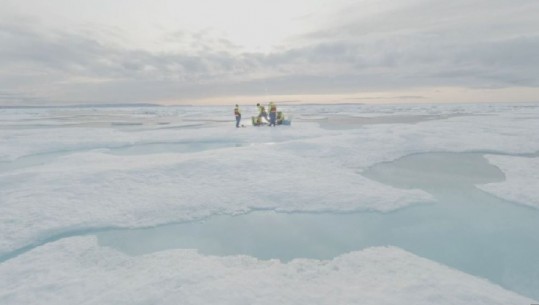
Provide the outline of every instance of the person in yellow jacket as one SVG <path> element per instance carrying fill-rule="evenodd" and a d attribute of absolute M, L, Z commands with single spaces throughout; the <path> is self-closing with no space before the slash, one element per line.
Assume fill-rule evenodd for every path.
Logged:
<path fill-rule="evenodd" d="M 267 122 L 269 122 L 269 120 L 267 116 L 267 113 L 264 106 L 259 103 L 257 103 L 258 111 L 259 109 L 258 121 L 260 121 L 260 118 L 263 117 L 264 117 Z"/>
<path fill-rule="evenodd" d="M 234 109 L 234 113 L 236 120 L 236 127 L 239 128 L 240 126 L 241 116 L 241 112 L 239 108 L 239 106 L 240 105 L 236 104 Z"/>

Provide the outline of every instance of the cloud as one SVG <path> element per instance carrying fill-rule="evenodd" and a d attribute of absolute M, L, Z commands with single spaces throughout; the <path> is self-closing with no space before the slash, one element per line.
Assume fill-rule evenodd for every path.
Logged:
<path fill-rule="evenodd" d="M 0 91 L 0 105 L 12 105 L 31 104 L 39 100 L 38 99 L 37 97 L 31 96 L 27 94 L 15 91 Z"/>
<path fill-rule="evenodd" d="M 398 3 L 368 0 L 360 1 L 340 10 L 317 30 L 294 37 L 268 53 L 242 52 L 240 46 L 210 30 L 172 30 L 163 34 L 162 42 L 168 46 L 161 51 L 151 51 L 101 39 L 96 31 L 109 31 L 115 38 L 123 37 L 120 29 L 101 26 L 93 30 L 52 30 L 42 23 L 12 21 L 0 21 L 0 76 L 1 90 L 8 92 L 14 88 L 37 99 L 19 99 L 24 102 L 47 101 L 70 102 L 111 102 L 152 101 L 240 95 L 281 94 L 319 94 L 342 93 L 370 90 L 389 90 L 406 88 L 447 86 L 471 88 L 539 87 L 539 54 L 539 19 L 537 15 L 539 5 L 535 0 L 524 1 L 489 0 L 471 1 L 406 0 Z M 0 96 L 0 102 L 16 100 L 6 95 Z"/>
<path fill-rule="evenodd" d="M 532 13 L 539 11 L 539 3 L 535 1 L 506 1 L 502 0 L 490 1 L 409 1 L 401 2 L 401 7 L 388 7 L 380 11 L 375 15 L 362 15 L 362 7 L 370 1 L 363 1 L 347 9 L 331 26 L 304 36 L 303 41 L 319 41 L 327 45 L 344 45 L 342 54 L 356 53 L 356 57 L 351 63 L 356 65 L 358 72 L 363 68 L 371 68 L 389 69 L 392 73 L 417 80 L 428 85 L 434 83 L 449 85 L 460 85 L 472 81 L 471 86 L 488 84 L 493 80 L 500 86 L 509 85 L 538 86 L 537 74 L 533 71 L 539 68 L 538 56 L 536 51 L 539 40 L 539 15 Z M 459 76 L 455 71 L 467 72 Z M 341 59 L 351 57 L 342 55 Z M 338 52 L 331 50 L 329 54 Z M 454 77 L 447 77 L 450 73 Z"/>

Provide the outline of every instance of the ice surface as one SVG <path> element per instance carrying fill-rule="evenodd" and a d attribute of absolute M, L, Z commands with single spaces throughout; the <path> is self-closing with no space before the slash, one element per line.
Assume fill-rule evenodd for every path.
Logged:
<path fill-rule="evenodd" d="M 25 304 L 116 304 L 336 304 L 394 304 L 483 305 L 530 304 L 534 301 L 503 289 L 488 282 L 448 268 L 394 247 L 371 248 L 360 252 L 354 252 L 326 261 L 299 259 L 285 264 L 276 260 L 262 261 L 248 256 L 218 257 L 201 255 L 189 250 L 175 250 L 137 257 L 130 257 L 108 248 L 98 247 L 95 238 L 80 237 L 66 239 L 42 246 L 0 265 L 0 303 L 8 305 Z"/>
<path fill-rule="evenodd" d="M 430 194 L 417 190 L 399 190 L 362 177 L 352 170 L 318 161 L 301 158 L 279 150 L 279 145 L 265 145 L 198 152 L 194 154 L 174 154 L 117 156 L 101 152 L 76 153 L 53 160 L 44 165 L 17 170 L 0 175 L 0 182 L 3 192 L 0 219 L 0 229 L 7 234 L 0 242 L 2 253 L 65 231 L 117 226 L 146 226 L 175 221 L 196 219 L 214 214 L 236 214 L 258 209 L 273 209 L 281 211 L 343 211 L 366 210 L 389 211 L 414 203 L 431 201 Z"/>
<path fill-rule="evenodd" d="M 487 155 L 487 157 L 490 162 L 500 168 L 505 174 L 506 180 L 502 182 L 478 186 L 482 189 L 495 195 L 505 199 L 537 208 L 539 208 L 539 158 L 523 157 Z"/>
<path fill-rule="evenodd" d="M 233 128 L 232 107 L 155 107 L 36 109 L 0 109 L 0 254 L 5 260 L 0 265 L 3 281 L 12 276 L 19 279 L 20 286 L 11 286 L 5 300 L 17 303 L 47 294 L 52 298 L 66 285 L 68 298 L 95 295 L 102 290 L 98 279 L 92 278 L 82 284 L 92 289 L 77 288 L 76 270 L 65 274 L 67 281 L 47 286 L 38 278 L 57 273 L 60 277 L 63 252 L 82 256 L 76 265 L 91 264 L 96 257 L 86 257 L 78 250 L 78 239 L 48 242 L 84 231 L 118 227 L 137 228 L 203 218 L 214 215 L 235 215 L 257 210 L 274 210 L 284 212 L 402 211 L 418 203 L 432 202 L 432 196 L 424 191 L 396 184 L 377 182 L 362 175 L 373 165 L 396 160 L 407 155 L 429 152 L 471 152 L 522 155 L 539 153 L 539 134 L 531 131 L 539 129 L 539 107 L 535 104 L 518 105 L 485 104 L 481 105 L 310 105 L 278 106 L 287 113 L 294 116 L 293 126 L 274 128 Z M 521 165 L 518 159 L 497 158 L 491 160 L 507 174 L 508 181 L 496 186 L 504 192 L 496 195 L 529 205 L 534 194 L 532 187 L 524 189 L 516 181 L 531 181 L 533 164 Z M 155 253 L 146 258 L 120 258 L 118 264 L 137 264 L 149 271 L 154 258 L 167 253 Z M 385 303 L 381 293 L 370 299 L 367 289 L 364 303 Z M 408 286 L 406 292 L 395 292 L 401 296 L 419 296 L 423 293 Z M 339 274 L 324 281 L 344 284 L 347 274 Z M 120 255 L 90 246 L 105 259 Z M 246 105 L 243 109 L 245 123 L 256 110 Z M 115 267 L 125 269 L 111 278 L 137 273 L 124 266 Z M 197 259 L 209 261 L 228 260 L 197 255 Z M 150 286 L 163 284 L 156 273 Z M 44 266 L 57 271 L 41 273 L 37 269 Z M 145 298 L 162 297 L 162 293 L 147 293 Z M 474 208 L 466 217 L 481 217 Z M 50 249 L 55 261 L 45 254 L 41 249 Z M 312 293 L 319 291 L 319 284 L 307 288 Z M 342 122 L 331 118 L 351 116 Z M 29 266 L 18 264 L 19 260 L 28 260 Z M 187 292 L 170 295 L 190 297 Z M 431 303 L 443 303 L 431 296 Z M 451 294 L 452 288 L 438 289 Z M 38 272 L 36 278 L 25 272 Z M 139 277 L 141 285 L 149 283 Z M 249 258 L 229 258 L 241 261 Z M 204 290 L 212 286 L 197 286 Z M 40 243 L 43 247 L 32 249 Z"/>
<path fill-rule="evenodd" d="M 396 187 L 412 189 L 420 188 L 435 196 L 436 204 L 420 205 L 387 213 L 277 213 L 273 211 L 258 211 L 236 216 L 221 215 L 209 217 L 201 221 L 159 226 L 153 228 L 108 230 L 97 232 L 100 245 L 109 246 L 131 255 L 139 255 L 171 249 L 197 249 L 201 254 L 220 255 L 235 255 L 242 254 L 264 259 L 279 259 L 286 261 L 296 258 L 330 259 L 342 254 L 375 246 L 392 245 L 482 278 L 527 296 L 539 299 L 539 234 L 539 213 L 480 191 L 475 185 L 505 180 L 503 173 L 478 153 L 423 153 L 404 157 L 396 161 L 378 164 L 364 171 L 363 175 Z"/>

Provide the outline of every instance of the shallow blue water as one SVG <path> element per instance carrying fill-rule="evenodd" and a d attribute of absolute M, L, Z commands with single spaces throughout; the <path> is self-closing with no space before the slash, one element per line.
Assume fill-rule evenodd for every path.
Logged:
<path fill-rule="evenodd" d="M 360 213 L 278 213 L 271 211 L 259 211 L 237 216 L 214 216 L 202 221 L 170 225 L 144 229 L 103 231 L 97 234 L 101 245 L 113 247 L 131 255 L 135 255 L 176 248 L 193 248 L 204 254 L 221 255 L 245 254 L 264 259 L 277 258 L 286 261 L 296 258 L 309 258 L 328 259 L 344 253 L 373 246 L 394 245 L 419 255 L 483 278 L 525 295 L 539 300 L 539 210 L 500 199 L 474 188 L 475 184 L 503 181 L 504 175 L 495 167 L 488 164 L 481 154 L 428 153 L 409 156 L 393 162 L 379 164 L 361 173 L 366 177 L 401 188 L 420 188 L 434 195 L 438 203 L 417 205 L 389 213 L 366 212 Z"/>

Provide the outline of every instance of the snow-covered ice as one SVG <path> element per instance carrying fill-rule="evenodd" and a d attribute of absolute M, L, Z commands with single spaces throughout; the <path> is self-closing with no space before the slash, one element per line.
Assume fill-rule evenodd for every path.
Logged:
<path fill-rule="evenodd" d="M 537 208 L 539 208 L 539 158 L 506 156 L 486 155 L 487 159 L 493 164 L 500 168 L 505 174 L 506 180 L 502 182 L 478 186 L 482 189 L 505 199 Z"/>
<path fill-rule="evenodd" d="M 44 304 L 72 304 L 93 295 L 89 303 L 119 304 L 122 295 L 136 295 L 138 300 L 124 303 L 173 303 L 181 298 L 193 304 L 212 303 L 218 295 L 204 292 L 228 290 L 231 294 L 222 302 L 237 303 L 244 296 L 248 303 L 270 303 L 332 303 L 341 296 L 340 303 L 395 304 L 399 298 L 417 303 L 456 304 L 505 304 L 531 301 L 498 287 L 395 248 L 377 248 L 346 254 L 327 261 L 294 261 L 287 263 L 260 260 L 243 256 L 214 257 L 183 250 L 155 253 L 133 258 L 100 246 L 90 237 L 79 238 L 75 235 L 113 228 L 138 228 L 205 219 L 214 215 L 238 215 L 260 210 L 272 210 L 284 213 L 346 213 L 379 212 L 380 217 L 417 206 L 436 205 L 439 199 L 426 189 L 403 187 L 377 181 L 363 174 L 373 166 L 415 154 L 434 152 L 480 152 L 504 172 L 507 180 L 477 185 L 481 189 L 515 203 L 537 206 L 537 154 L 539 150 L 539 134 L 531 131 L 539 129 L 539 104 L 424 105 L 304 105 L 282 106 L 284 112 L 294 117 L 292 126 L 235 128 L 230 107 L 120 107 L 0 109 L 0 226 L 1 288 L 2 304 L 26 304 L 38 299 Z M 204 270 L 200 275 L 190 271 L 179 274 L 171 270 L 159 275 L 168 260 L 175 260 L 183 268 L 191 263 Z M 106 284 L 127 276 L 137 279 L 123 281 L 117 290 Z M 366 278 L 379 269 L 380 280 L 373 283 Z M 245 106 L 243 110 L 245 123 L 255 108 Z M 268 272 L 268 283 L 250 283 Z M 392 271 L 383 267 L 392 261 L 402 262 Z M 306 274 L 319 274 L 311 278 L 297 270 L 298 264 L 305 265 Z M 336 289 L 343 294 L 329 293 L 325 299 L 317 293 Z M 232 269 L 218 267 L 213 274 L 209 266 L 232 264 Z M 327 273 L 324 268 L 338 265 L 338 270 Z M 375 262 L 377 255 L 387 258 L 383 263 Z M 432 287 L 426 286 L 425 278 L 433 278 Z M 294 293 L 293 283 L 304 289 Z M 413 273 L 416 265 L 423 273 Z M 150 293 L 144 286 L 155 287 Z M 528 295 L 539 296 L 539 290 Z"/>
<path fill-rule="evenodd" d="M 99 247 L 94 238 L 84 237 L 66 239 L 43 246 L 0 265 L 1 283 L 0 304 L 130 304 L 357 304 L 423 304 L 482 305 L 531 304 L 533 300 L 518 295 L 485 281 L 451 269 L 393 247 L 373 248 L 346 254 L 327 261 L 300 259 L 285 263 L 275 260 L 260 260 L 245 256 L 220 257 L 204 256 L 190 250 L 173 250 L 145 256 L 131 257 L 108 248 Z"/>
<path fill-rule="evenodd" d="M 147 226 L 163 223 L 196 219 L 215 214 L 237 214 L 259 209 L 273 209 L 283 211 L 337 211 L 371 210 L 388 211 L 414 203 L 432 201 L 431 196 L 421 190 L 400 190 L 368 179 L 356 174 L 353 170 L 303 158 L 281 151 L 275 145 L 261 148 L 252 147 L 202 152 L 195 154 L 174 154 L 119 156 L 98 152 L 76 153 L 59 158 L 44 165 L 13 171 L 0 175 L 0 180 L 4 193 L 0 217 L 0 229 L 7 234 L 0 243 L 0 250 L 5 252 L 65 231 L 118 226 L 128 227 Z"/>

